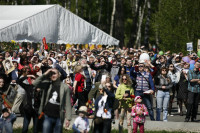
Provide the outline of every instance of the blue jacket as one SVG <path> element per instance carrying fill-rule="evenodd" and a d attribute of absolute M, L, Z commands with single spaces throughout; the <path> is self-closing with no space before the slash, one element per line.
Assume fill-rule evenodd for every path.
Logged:
<path fill-rule="evenodd" d="M 13 133 L 13 124 L 16 119 L 16 115 L 11 113 L 9 117 L 5 119 L 6 118 L 0 118 L 0 133 L 5 133 L 3 132 L 8 133 Z"/>

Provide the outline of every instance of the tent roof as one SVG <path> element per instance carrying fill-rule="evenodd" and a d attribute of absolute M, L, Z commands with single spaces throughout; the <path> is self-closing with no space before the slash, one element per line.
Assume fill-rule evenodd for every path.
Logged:
<path fill-rule="evenodd" d="M 37 42 L 41 42 L 42 38 L 46 36 L 46 41 L 49 43 L 56 43 L 60 44 L 64 43 L 77 44 L 95 44 L 114 45 L 118 45 L 119 41 L 96 27 L 90 24 L 81 18 L 69 11 L 62 7 L 58 5 L 34 5 L 10 6 L 0 5 L 0 41 L 11 42 L 9 41 L 13 40 L 21 42 L 24 41 Z"/>

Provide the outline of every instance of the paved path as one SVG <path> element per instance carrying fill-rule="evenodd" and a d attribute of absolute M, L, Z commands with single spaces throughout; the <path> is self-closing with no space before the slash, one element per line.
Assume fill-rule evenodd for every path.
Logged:
<path fill-rule="evenodd" d="M 200 133 L 200 115 L 198 112 L 197 120 L 199 120 L 199 122 L 188 122 L 186 123 L 184 122 L 185 118 L 185 107 L 183 107 L 184 112 L 184 116 L 181 116 L 179 115 L 176 101 L 173 103 L 173 107 L 172 114 L 175 116 L 168 116 L 168 122 L 156 121 L 150 121 L 149 117 L 146 118 L 145 129 L 148 130 L 158 130 L 177 131 L 194 132 L 198 132 Z M 18 117 L 16 123 L 15 121 L 14 127 L 22 127 L 23 123 L 23 117 Z M 116 120 L 116 122 L 113 126 L 114 129 L 118 129 L 118 120 Z M 73 119 L 71 123 L 73 123 L 73 122 L 76 117 L 76 116 L 73 110 L 73 116 L 72 114 Z M 126 121 L 124 121 L 124 128 L 126 128 Z M 154 106 L 155 104 L 155 98 L 154 100 Z M 155 108 L 154 111 L 155 116 L 156 116 L 155 112 Z M 30 125 L 31 127 L 32 125 L 32 121 Z M 161 120 L 162 118 L 162 113 L 161 115 Z M 200 110 L 198 111 L 199 113 L 200 111 Z M 90 122 L 91 124 L 91 119 Z"/>

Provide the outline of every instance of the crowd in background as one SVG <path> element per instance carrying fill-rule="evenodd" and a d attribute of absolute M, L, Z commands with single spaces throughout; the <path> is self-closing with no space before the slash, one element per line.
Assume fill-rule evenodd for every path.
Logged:
<path fill-rule="evenodd" d="M 170 51 L 158 54 L 153 51 L 146 51 L 143 46 L 139 49 L 125 48 L 124 46 L 122 49 L 118 48 L 110 49 L 106 47 L 97 48 L 92 50 L 88 49 L 82 49 L 73 47 L 66 49 L 62 46 L 57 49 L 43 49 L 38 50 L 33 48 L 29 44 L 20 47 L 20 49 L 11 51 L 5 51 L 0 54 L 0 108 L 2 115 L 0 122 L 0 130 L 3 131 L 10 129 L 16 117 L 15 113 L 20 113 L 24 117 L 22 133 L 27 133 L 30 121 L 33 119 L 33 129 L 34 133 L 41 131 L 44 133 L 56 132 L 62 132 L 63 123 L 67 127 L 71 124 L 74 132 L 88 133 L 90 129 L 88 118 L 94 120 L 94 127 L 93 132 L 98 133 L 107 133 L 111 132 L 112 124 L 119 118 L 119 132 L 123 132 L 123 126 L 124 118 L 126 115 L 127 128 L 129 133 L 136 132 L 139 125 L 140 132 L 144 132 L 144 128 L 145 116 L 149 115 L 150 120 L 168 122 L 167 116 L 173 116 L 173 102 L 177 100 L 178 111 L 182 117 L 185 114 L 185 122 L 192 121 L 196 121 L 197 117 L 200 88 L 200 59 L 196 53 L 192 53 L 185 56 L 181 53 L 170 53 Z M 70 123 L 72 116 L 72 110 L 73 106 L 78 116 L 74 123 Z M 183 112 L 183 107 L 186 107 L 186 113 Z"/>

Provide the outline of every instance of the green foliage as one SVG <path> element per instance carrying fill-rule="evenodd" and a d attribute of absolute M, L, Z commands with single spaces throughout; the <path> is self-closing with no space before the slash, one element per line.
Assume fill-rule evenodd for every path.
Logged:
<path fill-rule="evenodd" d="M 158 32 L 159 45 L 158 46 L 161 50 L 166 51 L 178 52 L 180 51 L 186 53 L 186 42 L 193 42 L 194 46 L 192 47 L 196 50 L 197 39 L 199 39 L 200 31 L 200 22 L 199 24 L 200 16 L 200 0 L 149 0 L 151 4 L 151 11 L 149 33 L 149 43 L 153 45 L 156 44 L 156 36 Z M 101 0 L 78 0 L 78 13 L 77 15 L 81 17 L 90 23 L 104 31 L 109 34 L 110 30 L 111 17 L 113 6 L 113 0 L 102 0 L 102 7 L 100 3 Z M 121 37 L 124 39 L 125 45 L 129 42 L 131 33 L 133 33 L 133 23 L 137 20 L 133 20 L 134 12 L 134 8 L 135 4 L 132 4 L 137 0 L 123 0 L 123 14 L 124 12 L 123 18 L 116 17 L 119 14 L 115 14 L 115 18 L 124 19 L 124 36 Z M 144 35 L 146 20 L 147 13 L 148 9 L 146 4 L 146 6 L 141 32 L 142 38 L 141 42 L 143 45 L 144 39 Z M 62 5 L 66 1 L 66 8 L 68 8 L 68 1 L 70 0 L 50 0 L 50 4 L 58 4 Z M 71 0 L 71 6 L 70 11 L 76 14 L 76 0 Z M 9 0 L 9 3 L 5 0 L 0 0 L 0 5 L 9 5 L 14 3 L 14 0 Z M 22 1 L 26 5 L 31 4 L 31 0 L 21 0 L 17 0 L 17 4 L 21 5 Z M 36 5 L 46 4 L 46 0 L 36 0 Z M 99 14 L 101 9 L 101 20 L 99 24 L 98 22 Z M 141 5 L 138 6 L 144 7 L 143 6 L 145 0 L 141 0 Z M 112 30 L 117 33 L 119 29 Z"/>
<path fill-rule="evenodd" d="M 200 27 L 200 23 L 197 21 L 200 16 L 199 8 L 200 2 L 199 0 L 192 0 L 194 1 L 186 0 L 162 0 L 159 5 L 159 9 L 154 15 L 154 20 L 153 24 L 155 32 L 157 30 L 158 30 L 160 39 L 160 46 L 159 44 L 160 49 L 165 50 L 163 51 L 171 50 L 172 52 L 176 52 L 181 51 L 186 53 L 186 43 L 189 42 L 193 42 L 194 46 L 193 47 L 196 51 L 196 45 L 198 37 L 200 33 L 199 29 Z"/>

